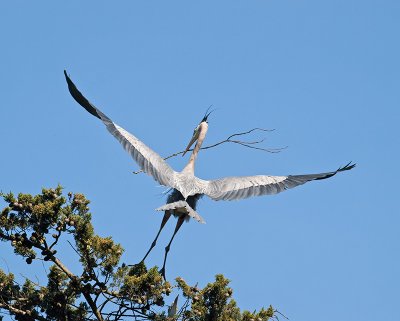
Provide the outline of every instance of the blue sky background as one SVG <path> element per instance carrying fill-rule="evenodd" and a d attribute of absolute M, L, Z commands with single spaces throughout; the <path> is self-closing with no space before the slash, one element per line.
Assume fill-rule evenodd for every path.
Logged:
<path fill-rule="evenodd" d="M 387 0 L 231 1 L 71 1 L 61 4 L 52 1 L 0 3 L 1 62 L 0 85 L 1 152 L 0 189 L 6 191 L 38 193 L 42 186 L 52 187 L 60 183 L 67 191 L 82 192 L 90 199 L 94 225 L 99 234 L 112 236 L 125 247 L 124 261 L 131 263 L 139 261 L 149 246 L 159 226 L 162 215 L 153 210 L 165 202 L 162 188 L 146 175 L 132 175 L 137 167 L 101 123 L 76 104 L 68 93 L 63 74 L 65 68 L 82 92 L 118 124 L 130 131 L 163 156 L 183 150 L 209 104 L 218 108 L 210 117 L 210 125 L 206 143 L 216 142 L 233 133 L 254 127 L 275 128 L 274 132 L 252 137 L 266 137 L 265 147 L 290 146 L 280 154 L 269 154 L 227 144 L 200 154 L 196 169 L 198 177 L 209 179 L 225 176 L 264 174 L 278 175 L 310 173 L 333 170 L 351 160 L 359 164 L 356 169 L 325 181 L 313 182 L 281 194 L 233 202 L 216 202 L 203 198 L 198 209 L 208 224 L 201 225 L 193 221 L 183 226 L 172 246 L 167 269 L 168 279 L 180 275 L 189 282 L 204 285 L 220 272 L 230 279 L 239 307 L 253 310 L 271 304 L 293 320 L 310 321 L 397 320 L 400 282 L 398 190 L 400 74 L 400 2 Z M 146 263 L 161 266 L 164 248 L 176 223 L 171 220 Z M 2 244 L 0 268 L 27 272 L 27 266 Z M 188 158 L 177 157 L 169 162 L 179 171 Z M 42 266 L 32 268 L 41 281 Z"/>

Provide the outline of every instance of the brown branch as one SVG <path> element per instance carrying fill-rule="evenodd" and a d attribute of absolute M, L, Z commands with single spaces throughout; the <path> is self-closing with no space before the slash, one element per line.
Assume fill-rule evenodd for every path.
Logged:
<path fill-rule="evenodd" d="M 57 244 L 60 237 L 62 233 L 62 232 L 60 229 L 56 235 L 56 237 L 54 241 L 49 247 L 49 249 L 51 249 Z"/>
<path fill-rule="evenodd" d="M 92 311 L 95 315 L 98 321 L 103 321 L 102 315 L 101 315 L 97 309 L 97 307 L 92 298 L 89 292 L 83 289 L 82 293 L 92 310 Z M 52 254 L 51 261 L 59 267 L 71 280 L 77 278 L 60 260 L 53 255 Z M 44 246 L 36 245 L 34 246 L 37 248 L 43 250 L 49 250 L 49 248 L 46 241 L 45 243 L 44 241 Z M 17 311 L 18 310 L 19 311 L 18 313 L 22 315 L 26 315 L 28 313 L 25 311 L 19 310 L 12 307 L 10 306 L 10 311 L 14 312 L 11 308 L 12 308 Z M 0 237 L 8 240 L 12 239 L 8 236 L 0 232 Z"/>
<path fill-rule="evenodd" d="M 201 148 L 203 150 L 210 149 L 225 143 L 232 143 L 236 144 L 253 149 L 264 151 L 270 153 L 278 153 L 283 150 L 287 148 L 287 146 L 280 148 L 264 148 L 251 145 L 256 145 L 264 142 L 264 139 L 259 140 L 255 141 L 250 141 L 232 140 L 233 137 L 241 136 L 249 134 L 255 131 L 259 131 L 268 132 L 274 131 L 274 129 L 253 128 L 247 131 L 238 133 L 234 133 L 224 140 Z M 164 158 L 165 160 L 172 158 L 184 153 L 184 151 L 180 151 L 170 155 Z M 143 170 L 133 171 L 133 174 L 138 174 L 144 171 Z M 193 149 L 189 149 L 188 151 L 193 151 Z"/>
<path fill-rule="evenodd" d="M 271 129 L 257 128 L 258 127 L 251 129 L 245 132 L 237 133 L 233 134 L 227 138 L 228 140 L 233 137 L 238 136 L 240 136 L 248 134 L 254 131 L 258 131 L 256 130 L 267 132 L 271 132 L 275 130 L 276 129 Z"/>
<path fill-rule="evenodd" d="M 82 288 L 82 293 L 92 310 L 98 321 L 103 321 L 102 315 L 99 312 L 96 305 L 91 297 L 89 292 Z M 77 278 L 59 259 L 52 255 L 51 260 L 51 261 L 57 265 L 71 280 Z"/>
<path fill-rule="evenodd" d="M 105 300 L 99 307 L 99 311 L 102 315 L 102 312 L 105 307 L 111 300 L 111 302 L 113 301 L 109 298 L 103 295 L 105 299 Z"/>
<path fill-rule="evenodd" d="M 35 315 L 31 313 L 33 312 L 29 310 L 23 310 L 16 308 L 11 305 L 4 302 L 2 304 L 0 301 L 0 308 L 3 308 L 11 312 L 16 315 L 24 316 L 28 316 L 34 319 L 42 321 L 46 321 L 47 319 L 39 315 Z"/>
<path fill-rule="evenodd" d="M 101 315 L 97 309 L 97 307 L 92 298 L 89 292 L 83 289 L 82 293 L 92 310 L 98 320 L 99 321 L 103 321 L 102 315 Z M 52 254 L 51 261 L 54 263 L 68 276 L 71 280 L 77 278 L 60 260 L 53 255 Z M 36 248 L 43 250 L 49 250 L 49 248 L 46 241 L 45 240 L 44 245 L 45 246 L 35 245 Z M 8 236 L 0 232 L 0 237 L 3 238 L 7 240 L 11 240 L 12 239 Z M 24 312 L 26 311 L 21 311 Z"/>

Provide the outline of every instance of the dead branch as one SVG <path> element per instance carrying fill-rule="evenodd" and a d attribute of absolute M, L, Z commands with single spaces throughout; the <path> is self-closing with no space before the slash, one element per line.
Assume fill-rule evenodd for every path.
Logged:
<path fill-rule="evenodd" d="M 224 140 L 201 148 L 201 150 L 205 150 L 210 149 L 216 147 L 225 143 L 232 143 L 240 145 L 249 148 L 259 150 L 270 153 L 278 153 L 287 148 L 287 146 L 279 148 L 266 148 L 255 146 L 253 145 L 261 144 L 265 139 L 258 140 L 254 141 L 244 141 L 240 140 L 232 139 L 233 137 L 242 136 L 249 134 L 255 131 L 271 132 L 275 130 L 275 129 L 254 128 L 247 131 L 233 134 L 229 136 Z M 184 151 L 180 151 L 172 154 L 163 159 L 166 160 L 175 157 L 184 153 Z M 133 171 L 133 174 L 138 174 L 143 172 L 143 170 Z M 188 151 L 193 151 L 193 149 L 189 149 Z"/>

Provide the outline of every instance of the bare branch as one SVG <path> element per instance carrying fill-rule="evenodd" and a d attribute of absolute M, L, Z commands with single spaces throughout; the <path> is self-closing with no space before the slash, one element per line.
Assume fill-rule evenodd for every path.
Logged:
<path fill-rule="evenodd" d="M 282 313 L 276 309 L 274 311 L 275 314 L 278 314 L 287 320 L 289 320 L 289 318 Z M 276 320 L 280 321 L 279 320 L 279 317 L 275 315 Z"/>
<path fill-rule="evenodd" d="M 228 140 L 232 138 L 232 137 L 245 135 L 258 130 L 258 131 L 271 132 L 276 130 L 274 129 L 268 129 L 258 128 L 254 128 L 252 129 L 251 129 L 245 132 L 237 133 L 233 134 L 226 139 Z"/>
<path fill-rule="evenodd" d="M 80 253 L 77 251 L 77 250 L 69 240 L 66 241 L 68 242 L 70 246 L 79 257 L 81 257 Z"/>
<path fill-rule="evenodd" d="M 45 287 L 40 285 L 38 278 L 35 274 L 35 276 L 37 280 L 37 282 L 32 281 L 31 279 L 24 275 L 25 274 L 20 273 L 20 276 L 24 278 L 25 280 L 30 282 L 37 287 L 43 289 L 47 287 Z"/>
<path fill-rule="evenodd" d="M 23 310 L 16 308 L 13 306 L 4 302 L 0 302 L 0 308 L 4 308 L 13 313 L 16 315 L 23 316 L 28 316 L 33 319 L 46 321 L 47 319 L 39 315 L 34 315 L 33 316 L 32 311 L 27 310 Z"/>
<path fill-rule="evenodd" d="M 259 150 L 270 153 L 278 153 L 287 148 L 287 146 L 279 148 L 264 148 L 251 145 L 256 145 L 264 142 L 264 139 L 259 140 L 255 141 L 249 141 L 233 140 L 232 137 L 243 136 L 249 134 L 255 131 L 271 132 L 275 130 L 275 129 L 254 128 L 247 131 L 233 134 L 229 136 L 224 140 L 201 148 L 201 150 L 205 150 L 210 149 L 225 143 L 232 143 L 240 145 L 249 148 Z M 184 153 L 184 151 L 180 151 L 170 155 L 163 159 L 166 160 L 175 157 Z M 133 174 L 138 174 L 143 172 L 143 170 L 133 171 Z M 193 151 L 193 149 L 189 149 L 188 151 Z"/>
<path fill-rule="evenodd" d="M 2 259 L 5 264 L 7 268 L 8 273 L 10 273 L 10 270 L 7 262 L 3 257 Z M 0 237 L 3 237 L 1 233 L 0 232 Z"/>

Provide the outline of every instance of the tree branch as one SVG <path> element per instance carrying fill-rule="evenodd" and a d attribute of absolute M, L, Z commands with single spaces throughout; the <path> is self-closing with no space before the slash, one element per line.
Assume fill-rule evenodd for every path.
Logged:
<path fill-rule="evenodd" d="M 287 146 L 280 148 L 264 148 L 251 145 L 256 145 L 264 142 L 264 139 L 259 140 L 255 141 L 249 141 L 233 140 L 232 137 L 243 136 L 249 134 L 255 131 L 271 132 L 275 130 L 273 129 L 254 128 L 247 131 L 233 134 L 229 136 L 225 140 L 200 148 L 203 150 L 210 149 L 225 143 L 232 143 L 240 145 L 249 148 L 259 150 L 270 153 L 278 153 L 287 148 Z M 177 156 L 184 153 L 184 151 L 180 151 L 170 155 L 163 159 L 166 160 Z M 138 174 L 143 172 L 143 170 L 133 171 L 133 174 Z M 193 149 L 189 149 L 188 151 L 193 151 Z"/>
<path fill-rule="evenodd" d="M 33 316 L 32 311 L 27 310 L 23 310 L 16 308 L 11 305 L 4 302 L 2 304 L 0 301 L 0 308 L 4 308 L 9 311 L 15 314 L 16 315 L 24 316 L 28 316 L 36 320 L 44 321 L 48 320 L 47 319 L 39 315 L 34 315 Z"/>
<path fill-rule="evenodd" d="M 96 317 L 99 321 L 103 321 L 103 320 L 102 316 L 98 310 L 96 305 L 91 297 L 89 292 L 82 288 L 82 293 L 92 310 Z M 52 261 L 64 272 L 71 280 L 75 278 L 77 278 L 60 260 L 53 256 Z"/>

